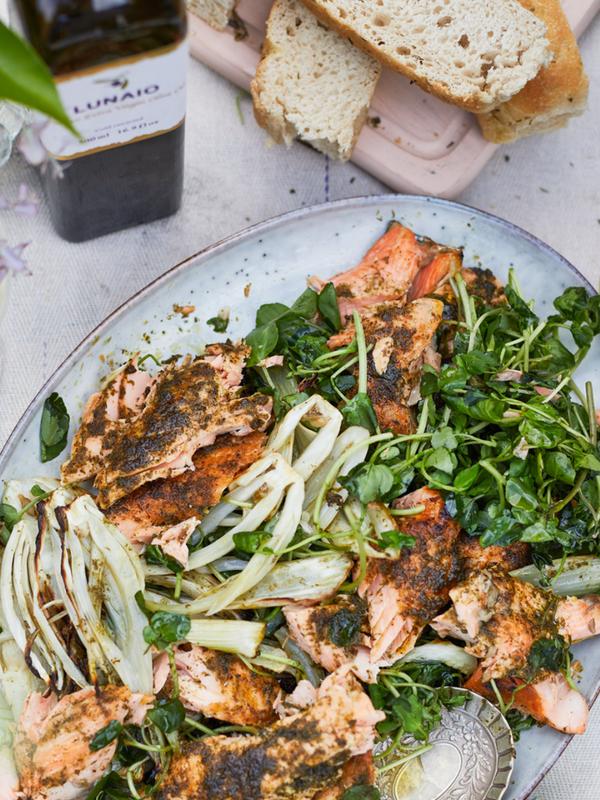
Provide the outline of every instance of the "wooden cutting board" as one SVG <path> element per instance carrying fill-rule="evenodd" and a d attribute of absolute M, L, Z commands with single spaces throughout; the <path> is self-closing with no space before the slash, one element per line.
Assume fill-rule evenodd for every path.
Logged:
<path fill-rule="evenodd" d="M 496 146 L 484 140 L 475 117 L 470 113 L 446 104 L 422 91 L 405 77 L 384 69 L 377 86 L 366 123 L 359 137 L 351 160 L 356 164 L 397 191 L 409 193 L 432 195 L 451 199 L 457 196 L 478 174 L 494 153 Z M 233 27 L 223 32 L 216 31 L 194 15 L 189 15 L 189 42 L 191 54 L 248 92 L 260 58 L 260 53 L 272 0 L 240 0 L 236 11 L 247 29 L 248 37 L 235 42 Z M 563 0 L 563 8 L 577 37 L 583 32 L 600 7 L 600 0 Z"/>

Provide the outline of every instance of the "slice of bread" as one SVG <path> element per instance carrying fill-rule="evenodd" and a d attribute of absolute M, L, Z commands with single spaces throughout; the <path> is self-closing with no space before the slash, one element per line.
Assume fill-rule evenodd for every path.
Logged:
<path fill-rule="evenodd" d="M 405 75 L 429 92 L 448 102 L 470 111 L 481 112 L 493 109 L 514 95 L 550 61 L 551 55 L 545 35 L 546 25 L 514 0 L 302 0 L 309 10 L 344 36 L 360 49 L 374 57 L 387 68 Z"/>
<path fill-rule="evenodd" d="M 547 37 L 554 55 L 551 64 L 543 69 L 516 95 L 493 111 L 477 116 L 484 138 L 495 143 L 511 142 L 525 136 L 553 131 L 566 126 L 570 117 L 582 114 L 586 108 L 589 82 L 584 70 L 577 44 L 559 0 L 520 0 L 524 6 L 537 15 L 548 27 Z"/>
<path fill-rule="evenodd" d="M 364 122 L 381 69 L 377 61 L 353 47 L 349 42 L 317 20 L 298 0 L 275 0 L 270 14 L 262 58 L 252 84 L 255 118 L 276 142 L 289 145 L 297 137 L 330 156 L 345 161 L 349 158 Z"/>
<path fill-rule="evenodd" d="M 218 30 L 225 30 L 236 4 L 237 0 L 186 0 L 186 5 L 190 11 Z"/>

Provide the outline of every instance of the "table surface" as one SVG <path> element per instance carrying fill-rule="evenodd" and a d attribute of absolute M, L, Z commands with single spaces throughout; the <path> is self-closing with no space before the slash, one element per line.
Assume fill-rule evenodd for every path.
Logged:
<path fill-rule="evenodd" d="M 240 98 L 243 125 L 236 109 L 237 88 L 196 61 L 190 60 L 184 197 L 181 211 L 172 218 L 82 244 L 67 244 L 55 234 L 43 201 L 35 219 L 23 219 L 10 212 L 2 212 L 0 222 L 10 243 L 30 242 L 25 253 L 34 276 L 14 280 L 7 314 L 0 327 L 0 346 L 5 356 L 0 379 L 0 448 L 36 392 L 81 339 L 125 300 L 169 268 L 215 242 L 254 223 L 297 208 L 346 197 L 387 193 L 390 189 L 351 164 L 341 165 L 302 145 L 265 147 L 266 134 L 255 124 L 249 95 Z M 542 137 L 533 137 L 500 148 L 474 183 L 457 200 L 514 222 L 560 251 L 597 287 L 600 272 L 600 18 L 595 20 L 579 42 L 591 83 L 589 110 L 564 130 Z M 591 713 L 587 734 L 575 740 L 533 794 L 539 800 L 597 800 L 600 796 L 600 771 L 595 768 L 600 741 L 600 701 Z M 0 172 L 0 192 L 14 198 L 20 183 L 25 182 L 42 196 L 38 175 L 16 154 Z"/>

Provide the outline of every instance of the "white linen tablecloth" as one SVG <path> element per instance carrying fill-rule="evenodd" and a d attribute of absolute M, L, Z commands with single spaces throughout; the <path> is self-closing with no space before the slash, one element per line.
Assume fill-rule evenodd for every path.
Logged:
<path fill-rule="evenodd" d="M 23 219 L 10 212 L 0 212 L 0 222 L 10 243 L 31 242 L 25 252 L 34 277 L 18 277 L 13 283 L 8 312 L 0 327 L 0 347 L 5 355 L 0 381 L 0 444 L 1 448 L 31 399 L 58 366 L 88 332 L 130 296 L 172 266 L 226 236 L 272 216 L 304 206 L 352 196 L 387 193 L 389 189 L 353 165 L 327 162 L 324 156 L 296 143 L 289 152 L 283 147 L 265 148 L 266 135 L 254 122 L 250 97 L 240 99 L 244 122 L 240 122 L 235 101 L 239 89 L 192 59 L 189 71 L 185 188 L 182 210 L 172 218 L 81 244 L 69 244 L 56 236 L 43 203 L 36 219 Z M 597 288 L 600 270 L 600 17 L 583 36 L 580 43 L 584 62 L 591 79 L 590 108 L 583 117 L 573 120 L 567 129 L 544 137 L 533 137 L 499 149 L 480 175 L 458 200 L 516 223 L 563 253 Z M 600 799 L 600 770 L 596 769 L 600 742 L 600 700 L 591 714 L 587 735 L 577 738 L 532 795 L 541 800 Z M 27 182 L 41 197 L 42 191 L 36 172 L 16 154 L 0 173 L 0 193 L 15 197 L 20 182 Z"/>

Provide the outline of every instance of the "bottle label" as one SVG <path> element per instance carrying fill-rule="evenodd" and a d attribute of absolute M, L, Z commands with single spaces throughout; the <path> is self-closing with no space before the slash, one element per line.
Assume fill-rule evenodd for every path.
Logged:
<path fill-rule="evenodd" d="M 79 72 L 57 78 L 56 85 L 66 112 L 84 141 L 80 141 L 58 123 L 49 120 L 41 135 L 42 142 L 50 154 L 62 161 L 157 135 L 176 128 L 184 121 L 186 106 L 187 44 L 185 40 L 177 45 Z"/>

